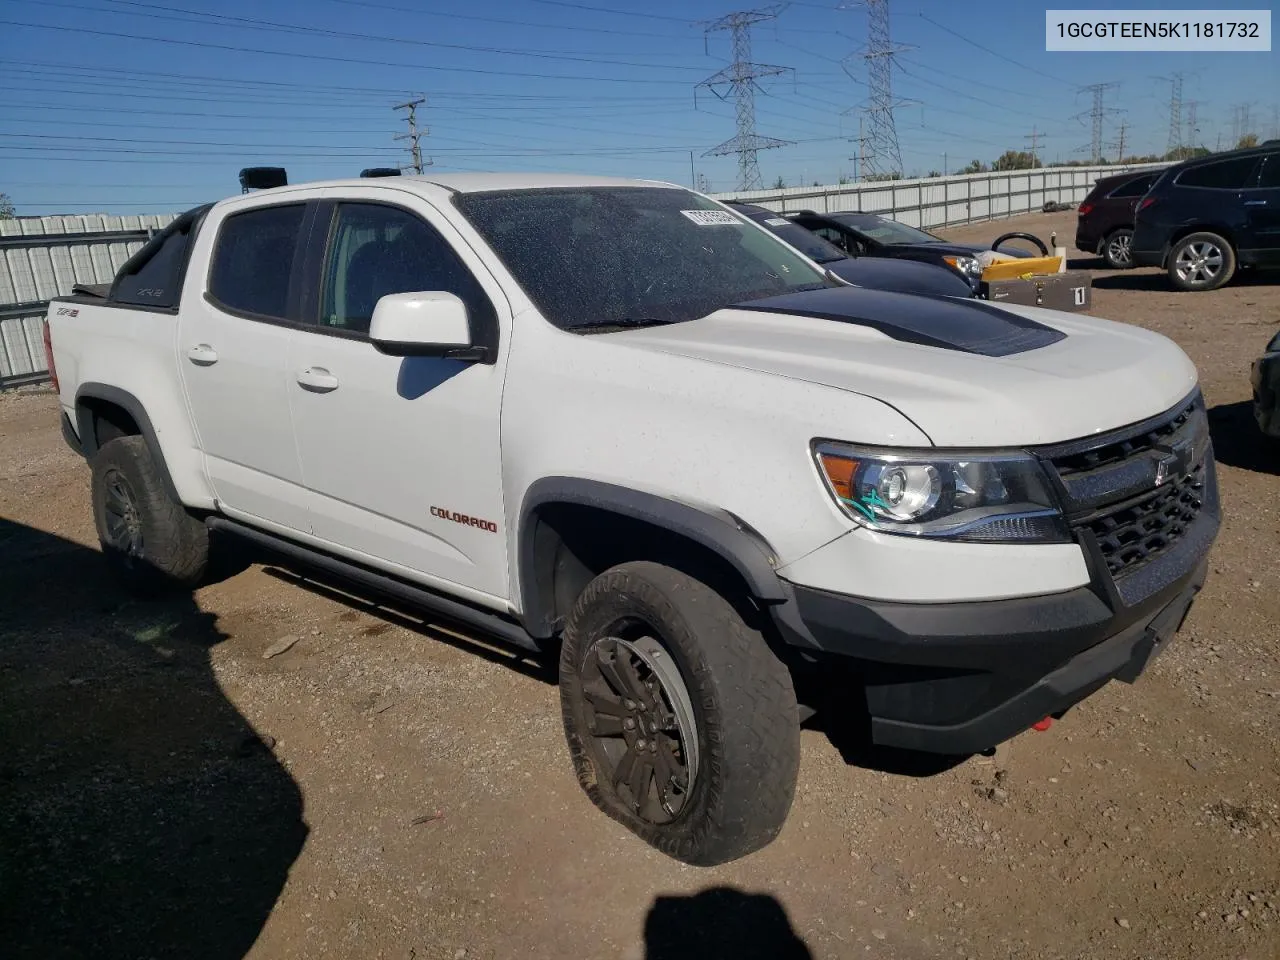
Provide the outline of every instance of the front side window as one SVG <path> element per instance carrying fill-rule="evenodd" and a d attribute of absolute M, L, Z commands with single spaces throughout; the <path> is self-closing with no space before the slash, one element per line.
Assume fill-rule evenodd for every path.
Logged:
<path fill-rule="evenodd" d="M 461 297 L 472 317 L 489 311 L 488 300 L 478 283 L 450 246 L 432 227 L 407 210 L 384 205 L 354 202 L 339 204 L 324 269 L 319 322 L 321 327 L 367 334 L 374 309 L 380 297 L 396 293 L 446 291 Z"/>
<path fill-rule="evenodd" d="M 767 232 L 705 198 L 678 188 L 646 187 L 585 187 L 486 192 L 456 195 L 454 202 L 487 242 L 546 319 L 564 329 L 640 321 L 675 322 L 695 319 L 731 304 L 827 285 L 823 273 Z"/>
<path fill-rule="evenodd" d="M 208 292 L 222 306 L 232 311 L 273 319 L 287 319 L 289 286 L 305 211 L 304 203 L 254 209 L 229 216 L 223 221 L 213 253 Z"/>
<path fill-rule="evenodd" d="M 1250 156 L 1210 163 L 1185 170 L 1178 176 L 1177 184 L 1181 186 L 1222 189 L 1242 189 L 1250 184 L 1253 172 L 1258 162 L 1256 156 Z"/>

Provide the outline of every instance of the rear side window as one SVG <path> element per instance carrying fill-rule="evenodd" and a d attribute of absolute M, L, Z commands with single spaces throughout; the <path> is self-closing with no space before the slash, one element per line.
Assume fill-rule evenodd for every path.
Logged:
<path fill-rule="evenodd" d="M 124 265 L 115 281 L 111 297 L 112 302 L 165 309 L 177 306 L 189 243 L 199 219 L 188 216 L 154 237 L 128 262 Z"/>
<path fill-rule="evenodd" d="M 1241 189 L 1251 184 L 1252 175 L 1258 161 L 1256 155 L 1212 163 L 1184 170 L 1177 179 L 1177 184 L 1181 186 L 1223 189 Z"/>
<path fill-rule="evenodd" d="M 1260 175 L 1258 186 L 1265 188 L 1280 188 L 1280 152 L 1266 155 Z"/>
<path fill-rule="evenodd" d="M 1156 179 L 1155 175 L 1141 177 L 1123 184 L 1111 193 L 1110 197 L 1117 198 L 1136 197 L 1144 195 Z"/>
<path fill-rule="evenodd" d="M 213 254 L 208 292 L 219 305 L 235 312 L 276 319 L 287 319 L 289 285 L 305 210 L 304 203 L 260 208 L 229 216 L 222 224 Z"/>

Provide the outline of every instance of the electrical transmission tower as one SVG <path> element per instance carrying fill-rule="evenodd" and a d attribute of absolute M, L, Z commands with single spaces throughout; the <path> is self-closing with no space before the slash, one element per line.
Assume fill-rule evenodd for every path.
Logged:
<path fill-rule="evenodd" d="M 1183 106 L 1186 111 L 1185 130 L 1182 146 L 1193 149 L 1200 146 L 1200 132 L 1197 122 L 1197 108 L 1203 101 L 1184 101 Z"/>
<path fill-rule="evenodd" d="M 870 122 L 870 149 L 863 157 L 864 176 L 901 176 L 903 168 L 894 112 L 896 108 L 904 105 L 909 101 L 895 100 L 892 90 L 892 76 L 895 54 L 912 48 L 891 43 L 889 0 L 852 0 L 839 5 L 839 9 L 849 9 L 855 6 L 866 6 L 868 16 L 866 52 L 861 56 L 867 65 L 869 93 L 868 105 L 864 112 Z"/>
<path fill-rule="evenodd" d="M 1091 162 L 1095 164 L 1099 163 L 1102 158 L 1103 138 L 1103 127 L 1106 116 L 1112 113 L 1119 112 L 1114 108 L 1105 107 L 1105 94 L 1107 90 L 1120 86 L 1115 82 L 1108 82 L 1089 85 L 1080 88 L 1078 92 L 1088 92 L 1092 94 L 1093 103 L 1091 109 L 1087 113 L 1090 118 L 1092 135 L 1090 148 Z M 1077 120 L 1086 115 L 1082 113 L 1076 115 Z"/>
<path fill-rule="evenodd" d="M 399 140 L 408 140 L 410 144 L 409 149 L 411 156 L 411 162 L 408 168 L 413 170 L 418 175 L 422 175 L 424 165 L 431 165 L 433 161 L 429 158 L 424 161 L 420 150 L 420 138 L 427 135 L 429 131 L 425 128 L 419 130 L 416 123 L 416 108 L 425 103 L 425 97 L 418 98 L 396 106 L 394 110 L 407 110 L 407 119 L 408 133 L 396 135 L 394 139 Z"/>
<path fill-rule="evenodd" d="M 704 24 L 706 34 L 722 30 L 730 30 L 734 59 L 730 65 L 698 84 L 694 89 L 704 86 L 722 100 L 728 97 L 719 89 L 728 84 L 736 109 L 737 134 L 702 155 L 709 156 L 738 155 L 738 190 L 754 190 L 763 188 L 757 158 L 758 151 L 789 145 L 790 142 L 756 134 L 755 123 L 754 96 L 760 78 L 779 75 L 787 72 L 792 68 L 751 62 L 750 26 L 776 18 L 784 4 L 762 9 L 734 12 Z"/>
<path fill-rule="evenodd" d="M 1171 77 L 1162 79 L 1167 79 L 1171 84 L 1171 93 L 1169 113 L 1169 135 L 1167 145 L 1167 151 L 1173 151 L 1183 146 L 1182 108 L 1184 103 L 1182 98 L 1184 74 L 1176 71 Z"/>
<path fill-rule="evenodd" d="M 1117 155 L 1116 159 L 1118 163 L 1123 163 L 1126 139 L 1127 123 L 1122 121 L 1119 131 L 1118 136 Z"/>
<path fill-rule="evenodd" d="M 1232 111 L 1232 133 L 1231 138 L 1232 142 L 1229 147 L 1234 147 L 1244 137 L 1254 132 L 1252 128 L 1251 108 L 1252 102 L 1233 104 Z"/>
<path fill-rule="evenodd" d="M 1038 152 L 1038 148 L 1039 140 L 1045 136 L 1045 134 L 1037 132 L 1037 128 L 1033 127 L 1033 133 L 1025 137 L 1024 139 L 1030 140 L 1030 151 L 1032 158 L 1033 167 L 1039 167 Z"/>

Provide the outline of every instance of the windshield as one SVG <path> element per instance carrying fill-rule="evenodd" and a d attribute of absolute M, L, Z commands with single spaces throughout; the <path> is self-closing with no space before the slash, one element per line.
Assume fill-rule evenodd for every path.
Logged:
<path fill-rule="evenodd" d="M 849 258 L 848 254 L 830 242 L 802 227 L 784 218 L 771 215 L 767 218 L 752 218 L 787 243 L 801 251 L 804 255 L 818 263 L 826 263 Z"/>
<path fill-rule="evenodd" d="M 940 238 L 916 228 L 871 214 L 840 214 L 831 218 L 882 244 L 901 244 L 942 242 Z"/>
<path fill-rule="evenodd" d="M 456 194 L 454 203 L 481 234 L 550 323 L 565 329 L 639 321 L 676 322 L 699 318 L 730 304 L 827 285 L 824 274 L 769 234 L 706 199 L 680 188 L 638 187 L 583 187 Z"/>

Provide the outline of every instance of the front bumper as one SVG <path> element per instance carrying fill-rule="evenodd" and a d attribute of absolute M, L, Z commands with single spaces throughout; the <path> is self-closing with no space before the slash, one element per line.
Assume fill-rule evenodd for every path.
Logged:
<path fill-rule="evenodd" d="M 872 600 L 791 583 L 794 601 L 773 607 L 775 621 L 785 641 L 822 659 L 847 659 L 865 693 L 872 739 L 879 744 L 957 755 L 981 751 L 1012 737 L 1046 716 L 1059 715 L 1113 679 L 1132 682 L 1178 631 L 1206 577 L 1209 551 L 1221 522 L 1212 449 L 1205 456 L 1202 506 L 1174 543 L 1134 569 L 1112 576 L 1098 541 L 1088 532 L 1077 533 L 1089 572 L 1088 585 L 1053 594 L 967 602 L 921 603 Z"/>
<path fill-rule="evenodd" d="M 1280 438 L 1280 353 L 1271 353 L 1264 356 L 1253 362 L 1251 369 L 1251 379 L 1254 417 L 1260 429 L 1265 434 L 1272 437 Z"/>

